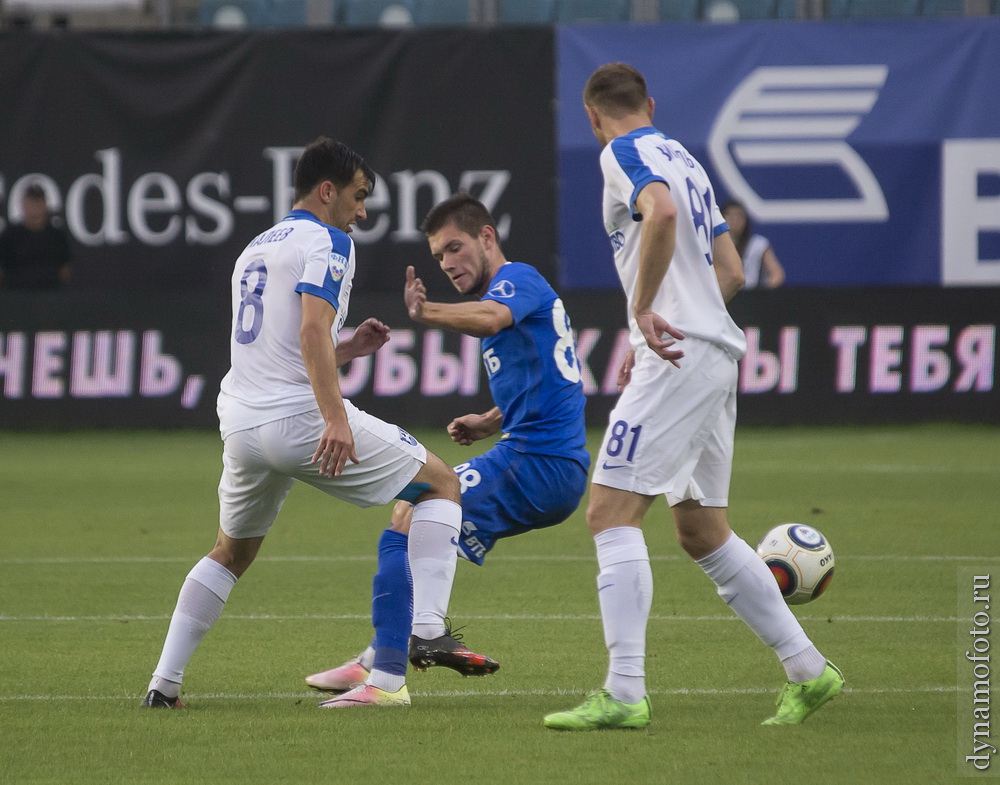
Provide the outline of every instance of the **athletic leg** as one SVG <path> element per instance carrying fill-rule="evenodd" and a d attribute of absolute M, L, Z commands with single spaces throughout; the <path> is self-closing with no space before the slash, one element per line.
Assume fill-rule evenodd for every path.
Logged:
<path fill-rule="evenodd" d="M 653 584 L 649 558 L 641 526 L 642 520 L 654 498 L 594 484 L 587 513 L 588 526 L 595 540 L 599 570 L 597 581 L 605 641 L 609 654 L 609 665 L 605 687 L 615 699 L 631 705 L 639 701 L 646 695 L 644 666 L 646 628 L 652 600 Z"/>
<path fill-rule="evenodd" d="M 816 649 L 781 596 L 776 582 L 764 562 L 747 543 L 730 530 L 725 520 L 725 510 L 721 508 L 699 508 L 695 502 L 684 502 L 674 508 L 679 533 L 698 527 L 702 532 L 685 547 L 717 585 L 719 595 L 761 640 L 772 648 L 785 670 L 788 681 L 779 694 L 776 714 L 763 722 L 767 725 L 784 725 L 799 724 L 843 689 L 843 674 Z M 705 537 L 705 530 L 715 532 L 713 537 Z M 697 547 L 690 547 L 692 541 L 699 543 Z"/>
<path fill-rule="evenodd" d="M 409 525 L 413 508 L 410 503 L 399 501 L 394 507 L 390 526 L 381 535 L 378 546 L 377 569 L 372 585 L 372 621 L 375 632 L 370 645 L 360 654 L 336 668 L 307 676 L 306 684 L 321 691 L 344 692 L 361 683 L 368 683 L 395 693 L 404 683 L 407 664 L 407 647 L 412 625 L 412 586 L 407 555 Z"/>
<path fill-rule="evenodd" d="M 719 595 L 761 640 L 773 649 L 785 668 L 789 681 L 800 682 L 815 678 L 823 671 L 826 661 L 808 638 L 797 619 L 782 598 L 776 582 L 767 567 L 750 546 L 729 528 L 725 508 L 703 507 L 695 500 L 687 500 L 672 507 L 679 541 L 682 546 L 717 585 Z"/>
<path fill-rule="evenodd" d="M 600 728 L 633 728 L 648 725 L 651 709 L 646 692 L 644 669 L 646 630 L 652 600 L 653 582 L 648 554 L 641 527 L 642 519 L 653 501 L 652 497 L 595 484 L 591 486 L 590 502 L 587 512 L 588 526 L 594 537 L 600 571 L 597 579 L 599 600 L 606 644 L 609 654 L 609 665 L 604 688 L 591 694 L 583 704 L 571 710 L 547 715 L 544 722 L 547 727 L 559 730 L 588 730 Z"/>
<path fill-rule="evenodd" d="M 158 662 L 142 706 L 159 708 L 176 706 L 185 668 L 205 635 L 219 617 L 232 588 L 252 562 L 264 538 L 233 539 L 220 530 L 215 548 L 192 568 L 182 585 Z"/>
<path fill-rule="evenodd" d="M 413 595 L 407 554 L 408 535 L 404 532 L 390 528 L 383 532 L 379 542 L 378 569 L 373 581 L 372 619 L 375 630 L 373 665 L 367 683 L 390 692 L 397 692 L 405 682 L 407 663 L 408 643 L 412 628 L 413 610 Z M 400 502 L 398 506 L 411 507 L 406 502 Z"/>
<path fill-rule="evenodd" d="M 233 587 L 254 560 L 294 481 L 270 468 L 261 453 L 261 428 L 231 434 L 226 440 L 223 455 L 223 473 L 219 485 L 220 527 L 215 546 L 190 572 L 182 585 L 160 657 L 143 706 L 159 708 L 176 706 L 184 670 L 204 636 L 219 617 Z"/>
<path fill-rule="evenodd" d="M 409 661 L 415 669 L 422 670 L 434 666 L 449 667 L 465 675 L 487 675 L 499 669 L 499 663 L 486 656 L 473 652 L 455 638 L 446 624 L 446 615 L 456 568 L 458 546 L 462 523 L 462 510 L 459 501 L 459 482 L 453 470 L 438 457 L 428 453 L 428 461 L 413 481 L 427 483 L 431 488 L 419 496 L 414 506 L 408 541 L 408 553 L 413 589 L 413 629 L 409 644 Z"/>

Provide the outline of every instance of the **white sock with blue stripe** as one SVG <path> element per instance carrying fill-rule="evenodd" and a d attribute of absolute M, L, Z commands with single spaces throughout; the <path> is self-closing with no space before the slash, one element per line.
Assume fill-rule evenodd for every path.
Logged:
<path fill-rule="evenodd" d="M 646 693 L 644 665 L 646 627 L 652 602 L 653 586 L 649 557 L 642 530 L 631 526 L 623 526 L 601 531 L 594 537 L 600 571 L 598 578 L 598 594 L 606 643 L 610 657 L 608 674 L 604 685 L 615 699 L 631 704 L 641 701 Z"/>

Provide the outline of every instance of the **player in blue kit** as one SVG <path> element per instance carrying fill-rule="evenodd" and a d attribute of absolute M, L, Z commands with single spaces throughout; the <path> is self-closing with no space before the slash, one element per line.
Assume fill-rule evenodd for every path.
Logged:
<path fill-rule="evenodd" d="M 454 468 L 461 483 L 463 528 L 457 543 L 460 556 L 480 565 L 499 539 L 560 523 L 576 510 L 585 489 L 589 466 L 584 419 L 584 396 L 573 334 L 561 298 L 531 265 L 507 261 L 500 247 L 495 222 L 485 206 L 469 195 L 460 193 L 434 207 L 422 225 L 433 255 L 460 293 L 478 298 L 476 302 L 450 304 L 427 301 L 425 286 L 410 267 L 407 271 L 404 296 L 410 318 L 428 326 L 451 329 L 479 338 L 495 407 L 488 412 L 458 417 L 447 426 L 452 439 L 464 446 L 499 433 L 503 434 L 490 450 Z M 401 705 L 391 698 L 405 688 L 410 587 L 406 554 L 409 506 L 400 502 L 394 510 L 392 526 L 383 533 L 379 546 L 378 570 L 373 582 L 373 621 L 376 639 L 361 655 L 337 668 L 309 676 L 305 682 L 316 689 L 344 693 L 320 705 L 327 707 Z M 425 655 L 417 645 L 409 648 L 409 661 L 417 670 L 440 664 L 467 675 L 486 675 L 499 669 L 499 664 L 481 655 L 459 653 L 450 658 Z"/>

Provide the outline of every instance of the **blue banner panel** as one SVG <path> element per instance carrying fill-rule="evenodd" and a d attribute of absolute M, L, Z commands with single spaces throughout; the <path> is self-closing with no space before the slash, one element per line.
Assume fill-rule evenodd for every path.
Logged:
<path fill-rule="evenodd" d="M 684 24 L 655 26 L 559 27 L 557 35 L 558 150 L 560 175 L 560 251 L 563 288 L 598 288 L 618 285 L 600 215 L 602 185 L 597 146 L 582 107 L 582 90 L 593 69 L 606 62 L 626 61 L 643 72 L 656 105 L 654 123 L 661 131 L 685 144 L 709 171 L 720 202 L 729 196 L 745 203 L 758 232 L 768 237 L 787 271 L 788 286 L 1000 285 L 1000 109 L 996 80 L 1000 70 L 1000 18 L 943 21 L 829 22 L 768 22 L 733 25 Z"/>

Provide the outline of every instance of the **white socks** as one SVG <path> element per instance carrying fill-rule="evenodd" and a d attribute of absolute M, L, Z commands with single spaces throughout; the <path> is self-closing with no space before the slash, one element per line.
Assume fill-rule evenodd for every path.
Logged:
<path fill-rule="evenodd" d="M 606 643 L 611 658 L 605 687 L 615 699 L 631 704 L 642 700 L 645 694 L 644 660 L 645 656 L 645 635 L 652 599 L 652 575 L 642 529 L 624 526 L 605 530 L 594 536 L 599 564 L 598 591 Z M 823 671 L 827 662 L 806 635 L 798 621 L 784 601 L 769 569 L 750 546 L 734 533 L 721 547 L 696 562 L 718 586 L 718 593 L 759 638 L 773 649 L 781 661 L 790 682 L 801 682 L 817 678 Z"/>
<path fill-rule="evenodd" d="M 600 572 L 597 578 L 599 599 L 606 643 L 610 657 L 609 668 L 605 686 L 615 699 L 631 704 L 641 701 L 646 694 L 644 666 L 645 652 L 645 634 L 652 600 L 653 586 L 650 564 L 642 530 L 636 527 L 624 526 L 605 530 L 594 535 Z"/>
<path fill-rule="evenodd" d="M 377 669 L 373 669 L 364 683 L 389 692 L 398 692 L 405 684 L 405 675 L 401 675 L 391 674 Z"/>
<path fill-rule="evenodd" d="M 155 689 L 170 698 L 178 697 L 184 669 L 204 636 L 218 618 L 237 579 L 229 570 L 205 556 L 190 571 L 180 591 L 177 603 L 171 619 L 161 655 L 148 689 Z"/>
<path fill-rule="evenodd" d="M 776 582 L 765 563 L 746 542 L 733 533 L 723 545 L 697 562 L 718 587 L 718 593 L 729 606 L 763 642 L 772 648 L 783 663 L 789 682 L 811 681 L 822 673 L 826 661 L 807 637 L 797 619 L 782 598 Z"/>
<path fill-rule="evenodd" d="M 782 664 L 785 669 L 788 680 L 794 683 L 812 680 L 817 677 L 825 670 L 826 660 L 814 645 L 810 644 L 808 648 L 796 654 L 782 659 Z"/>
<path fill-rule="evenodd" d="M 445 634 L 444 618 L 447 612 L 457 561 L 457 542 L 461 529 L 461 508 L 459 504 L 443 499 L 433 499 L 415 504 L 408 542 L 408 554 L 413 586 L 413 635 L 426 639 L 433 639 Z"/>

